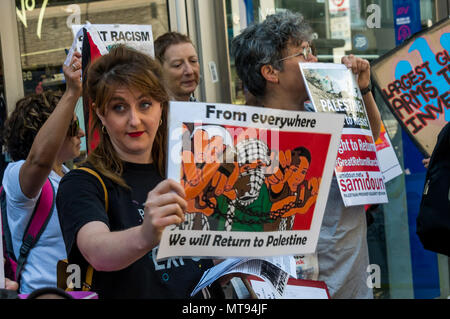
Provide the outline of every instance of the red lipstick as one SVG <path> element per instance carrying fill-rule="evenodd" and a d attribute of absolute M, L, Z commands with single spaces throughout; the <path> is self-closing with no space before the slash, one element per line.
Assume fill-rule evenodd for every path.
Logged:
<path fill-rule="evenodd" d="M 134 132 L 128 133 L 129 136 L 133 138 L 136 138 L 141 136 L 144 132 L 142 131 L 140 132 Z"/>

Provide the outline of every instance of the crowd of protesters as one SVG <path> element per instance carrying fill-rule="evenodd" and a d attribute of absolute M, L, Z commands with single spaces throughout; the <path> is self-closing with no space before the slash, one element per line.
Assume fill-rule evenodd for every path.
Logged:
<path fill-rule="evenodd" d="M 7 279 L 7 288 L 29 294 L 37 289 L 56 286 L 58 261 L 67 258 L 76 264 L 93 267 L 95 278 L 91 288 L 102 298 L 187 298 L 205 270 L 214 265 L 212 260 L 184 258 L 183 266 L 172 269 L 163 277 L 150 256 L 156 254 L 163 228 L 184 222 L 184 211 L 187 205 L 183 188 L 177 181 L 165 179 L 167 115 L 169 101 L 195 101 L 194 92 L 200 81 L 200 64 L 195 48 L 188 36 L 170 31 L 155 40 L 155 59 L 122 45 L 115 47 L 107 54 L 93 61 L 84 72 L 89 103 L 92 113 L 92 129 L 98 131 L 99 143 L 80 166 L 87 169 L 68 170 L 63 163 L 79 156 L 80 138 L 84 136 L 73 110 L 81 93 L 81 56 L 76 52 L 69 66 L 63 66 L 67 87 L 63 95 L 47 92 L 26 97 L 20 101 L 6 123 L 3 137 L 6 148 L 13 160 L 6 169 L 2 183 L 7 195 L 8 222 L 12 232 L 15 253 L 18 258 L 25 225 L 29 219 L 45 181 L 49 178 L 57 194 L 52 217 L 40 240 L 31 252 L 21 274 L 19 284 Z M 267 17 L 263 22 L 251 25 L 232 41 L 232 51 L 237 71 L 248 93 L 248 104 L 285 110 L 312 111 L 298 62 L 318 62 L 311 44 L 313 31 L 301 14 L 284 11 Z M 317 248 L 320 280 L 326 282 L 332 298 L 374 298 L 366 283 L 369 260 L 366 233 L 367 228 L 363 206 L 344 207 L 335 177 L 333 177 Z M 350 55 L 342 58 L 342 62 L 356 74 L 360 89 L 367 89 L 370 81 L 370 66 L 367 60 Z M 363 96 L 373 135 L 376 140 L 380 131 L 380 115 L 370 90 Z M 223 298 L 219 284 L 197 294 L 194 298 Z"/>

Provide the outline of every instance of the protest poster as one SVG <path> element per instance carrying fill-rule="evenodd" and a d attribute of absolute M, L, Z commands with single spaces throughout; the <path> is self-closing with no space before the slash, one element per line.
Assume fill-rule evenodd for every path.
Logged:
<path fill-rule="evenodd" d="M 87 24 L 98 32 L 98 37 L 108 49 L 112 46 L 118 44 L 125 44 L 139 51 L 147 54 L 154 58 L 154 45 L 152 29 L 151 25 L 116 24 L 115 24 Z M 73 24 L 72 27 L 72 31 L 77 44 L 78 52 L 82 52 L 83 35 L 79 34 L 79 30 L 86 26 Z"/>
<path fill-rule="evenodd" d="M 182 225 L 166 228 L 163 233 L 156 259 L 179 256 L 239 257 L 276 256 L 307 253 L 315 251 L 332 175 L 344 119 L 344 115 L 278 110 L 266 108 L 218 104 L 170 102 L 169 113 L 169 130 L 167 176 L 180 182 L 185 189 L 188 206 L 185 215 L 186 220 Z"/>
<path fill-rule="evenodd" d="M 402 127 L 406 131 L 421 153 L 427 158 L 431 155 L 437 140 L 437 136 L 443 127 L 450 119 L 450 18 L 446 18 L 438 23 L 414 35 L 399 46 L 379 58 L 372 63 L 371 70 L 374 84 L 381 93 L 384 100 Z"/>
<path fill-rule="evenodd" d="M 353 73 L 344 64 L 322 63 L 300 63 L 301 72 L 310 98 L 316 112 L 339 113 L 346 115 L 335 166 L 335 173 L 342 197 L 345 206 L 385 203 L 388 201 L 382 173 L 379 167 L 376 149 L 364 103 Z"/>
<path fill-rule="evenodd" d="M 391 180 L 403 173 L 403 171 L 396 155 L 393 147 L 389 137 L 382 122 L 381 125 L 380 135 L 375 144 L 377 152 L 377 157 L 379 161 L 380 169 L 383 175 L 384 183 L 386 183 Z"/>

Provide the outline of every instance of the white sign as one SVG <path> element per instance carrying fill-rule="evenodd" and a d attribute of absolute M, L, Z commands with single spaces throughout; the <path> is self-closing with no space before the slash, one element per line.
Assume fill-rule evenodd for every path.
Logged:
<path fill-rule="evenodd" d="M 118 44 L 125 44 L 149 55 L 154 59 L 154 47 L 152 29 L 152 25 L 142 25 L 120 24 L 92 24 L 91 26 L 97 30 L 99 38 L 106 46 L 108 48 L 113 45 Z M 82 43 L 82 36 L 78 32 L 84 25 L 72 25 L 72 32 L 77 41 L 77 48 L 81 53 Z"/>
<path fill-rule="evenodd" d="M 340 143 L 336 160 L 335 172 L 343 201 L 346 207 L 350 206 L 371 204 L 386 203 L 388 199 L 383 177 L 378 161 L 375 143 L 372 133 L 364 102 L 352 71 L 342 64 L 324 63 L 300 63 L 301 72 L 310 98 L 316 112 L 342 113 L 346 115 Z"/>

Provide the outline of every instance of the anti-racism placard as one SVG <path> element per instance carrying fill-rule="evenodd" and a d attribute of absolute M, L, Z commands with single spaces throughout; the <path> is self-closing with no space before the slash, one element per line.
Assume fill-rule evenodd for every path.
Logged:
<path fill-rule="evenodd" d="M 414 35 L 408 40 L 404 41 L 402 45 L 389 52 L 373 62 L 371 67 L 374 83 L 380 91 L 386 103 L 403 128 L 407 132 L 418 148 L 427 158 L 431 155 L 437 140 L 437 136 L 442 128 L 450 119 L 450 18 L 446 18 L 433 26 Z"/>
<path fill-rule="evenodd" d="M 107 48 L 117 44 L 124 44 L 149 55 L 154 58 L 154 45 L 152 29 L 151 25 L 114 24 L 90 24 L 90 27 L 98 32 L 99 39 L 102 41 Z M 77 48 L 80 53 L 83 41 L 82 35 L 77 32 L 85 25 L 72 25 L 72 31 L 77 43 Z"/>
<path fill-rule="evenodd" d="M 332 176 L 344 119 L 344 115 L 288 111 L 238 105 L 171 102 L 169 110 L 168 177 L 180 182 L 185 189 L 188 206 L 185 215 L 185 222 L 179 226 L 167 227 L 163 233 L 158 253 L 158 259 L 174 256 L 249 257 L 289 255 L 311 253 L 315 251 Z"/>
<path fill-rule="evenodd" d="M 300 63 L 301 72 L 310 98 L 316 112 L 337 113 L 345 114 L 345 121 L 337 156 L 335 170 L 337 180 L 345 206 L 385 203 L 388 201 L 382 174 L 378 162 L 376 149 L 364 103 L 353 73 L 344 64 L 320 63 Z"/>

